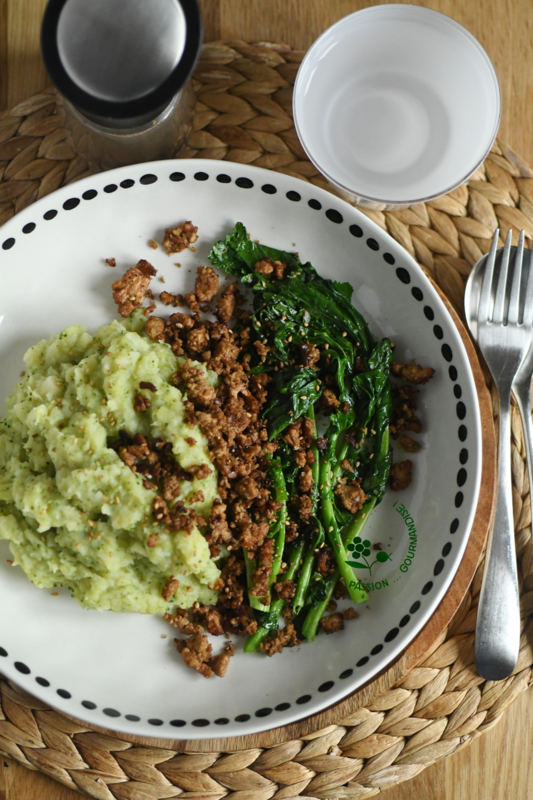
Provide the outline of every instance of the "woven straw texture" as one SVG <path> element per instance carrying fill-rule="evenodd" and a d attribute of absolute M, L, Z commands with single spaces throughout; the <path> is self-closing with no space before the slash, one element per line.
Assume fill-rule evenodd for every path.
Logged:
<path fill-rule="evenodd" d="M 519 661 L 512 676 L 501 682 L 488 682 L 479 677 L 474 666 L 474 631 L 483 567 L 483 560 L 449 629 L 443 633 L 430 657 L 401 683 L 349 717 L 314 734 L 266 749 L 200 754 L 133 745 L 115 735 L 98 734 L 50 709 L 6 680 L 0 680 L 0 752 L 98 800 L 155 800 L 178 797 L 189 800 L 259 800 L 299 798 L 367 798 L 416 775 L 430 764 L 453 753 L 494 725 L 505 710 L 532 682 L 533 578 L 530 501 L 523 435 L 517 408 L 512 406 L 512 466 L 514 511 L 522 622 Z M 266 43 L 218 42 L 205 45 L 194 79 L 198 99 L 193 129 L 180 156 L 224 159 L 274 169 L 331 189 L 303 153 L 293 126 L 291 112 L 292 85 L 303 54 L 285 45 Z M 362 211 L 400 242 L 436 281 L 462 317 L 464 284 L 473 264 L 487 250 L 497 225 L 505 238 L 508 228 L 524 229 L 530 246 L 533 235 L 533 171 L 500 141 L 467 184 L 436 200 L 397 211 Z M 55 114 L 55 93 L 50 89 L 0 116 L 0 223 L 54 189 L 89 174 L 86 163 L 73 152 Z M 497 402 L 493 392 L 493 412 L 497 421 Z"/>

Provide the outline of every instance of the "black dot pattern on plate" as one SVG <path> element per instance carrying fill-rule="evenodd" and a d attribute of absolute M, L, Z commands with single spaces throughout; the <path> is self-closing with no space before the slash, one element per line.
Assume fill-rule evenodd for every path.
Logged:
<path fill-rule="evenodd" d="M 27 665 L 22 662 L 17 661 L 13 664 L 17 670 L 18 671 L 23 674 L 30 674 L 31 671 Z"/>
<path fill-rule="evenodd" d="M 360 239 L 363 235 L 363 231 L 361 227 L 358 225 L 354 224 L 349 227 L 349 228 L 350 233 L 355 237 Z"/>
<path fill-rule="evenodd" d="M 118 186 L 115 184 L 109 184 L 104 187 L 104 192 L 108 194 L 114 193 L 116 190 L 117 192 Z"/>
<path fill-rule="evenodd" d="M 36 223 L 30 222 L 25 225 L 22 229 L 23 234 L 28 234 L 34 231 L 36 227 Z"/>
<path fill-rule="evenodd" d="M 408 614 L 406 615 L 404 615 L 400 621 L 399 626 L 402 628 L 406 626 L 409 623 L 410 619 L 410 615 Z"/>
<path fill-rule="evenodd" d="M 273 712 L 273 708 L 266 707 L 260 709 L 255 712 L 255 716 L 260 718 L 268 716 Z"/>
<path fill-rule="evenodd" d="M 2 647 L 0 647 L 0 657 L 6 657 L 8 656 L 8 652 Z"/>
<path fill-rule="evenodd" d="M 450 526 L 450 532 L 451 534 L 455 534 L 458 529 L 459 525 L 459 519 L 455 518 L 452 522 Z"/>
<path fill-rule="evenodd" d="M 469 457 L 468 451 L 466 448 L 462 448 L 460 452 L 459 459 L 461 464 L 466 464 L 468 460 L 468 455 Z"/>
<path fill-rule="evenodd" d="M 138 722 L 140 721 L 140 717 L 136 715 L 128 714 L 126 716 L 125 714 L 125 719 L 132 722 Z M 172 722 L 169 724 L 173 724 Z"/>
<path fill-rule="evenodd" d="M 436 325 L 433 327 L 433 331 L 436 338 L 440 340 L 444 337 L 444 333 L 441 326 L 440 325 Z"/>
<path fill-rule="evenodd" d="M 269 194 L 273 194 L 277 193 L 277 191 L 276 187 L 271 184 L 263 184 L 261 188 L 264 193 Z"/>
<path fill-rule="evenodd" d="M 452 366 L 449 367 L 448 371 L 450 379 L 455 382 L 456 381 L 458 377 L 458 373 L 456 367 L 452 365 Z"/>
<path fill-rule="evenodd" d="M 370 652 L 372 656 L 379 654 L 383 649 L 383 645 L 381 644 L 379 644 L 372 648 L 372 649 Z"/>
<path fill-rule="evenodd" d="M 230 720 L 227 718 L 219 718 L 214 721 L 216 725 L 224 725 L 229 724 Z"/>
<path fill-rule="evenodd" d="M 285 702 L 279 704 L 275 706 L 275 710 L 279 712 L 281 712 L 287 710 L 291 707 L 290 703 Z"/>
<path fill-rule="evenodd" d="M 57 216 L 57 210 L 53 209 L 52 209 L 44 213 L 43 216 L 43 220 L 44 218 L 47 222 L 53 219 Z"/>
<path fill-rule="evenodd" d="M 12 248 L 14 246 L 15 242 L 15 238 L 11 237 L 7 239 L 2 243 L 2 249 L 4 250 L 8 250 Z"/>
<path fill-rule="evenodd" d="M 460 385 L 459 384 L 455 384 L 453 388 L 454 394 L 454 395 L 458 400 L 462 395 L 462 389 Z"/>
<path fill-rule="evenodd" d="M 185 178 L 185 174 L 181 172 L 174 172 L 170 174 L 169 179 L 174 182 L 180 182 L 184 180 Z"/>
<path fill-rule="evenodd" d="M 300 697 L 296 700 L 296 704 L 298 705 L 302 705 L 307 703 L 312 699 L 311 695 L 306 694 Z"/>
<path fill-rule="evenodd" d="M 183 720 L 180 719 L 170 720 L 170 725 L 174 727 L 184 727 L 187 723 Z M 128 718 L 128 717 L 129 716 L 125 717 Z"/>
<path fill-rule="evenodd" d="M 321 210 L 322 206 L 320 202 L 315 199 L 311 199 L 308 201 L 308 205 L 311 209 L 316 210 Z"/>
<path fill-rule="evenodd" d="M 425 595 L 429 593 L 433 587 L 433 583 L 434 582 L 430 581 L 426 583 L 422 589 L 421 594 Z"/>
<path fill-rule="evenodd" d="M 466 440 L 467 436 L 467 430 L 466 426 L 462 425 L 461 425 L 458 430 L 458 436 L 460 440 L 462 442 Z"/>
<path fill-rule="evenodd" d="M 457 486 L 462 487 L 465 483 L 467 479 L 467 471 L 463 468 L 461 468 L 458 473 L 457 476 Z"/>
<path fill-rule="evenodd" d="M 150 718 L 152 719 L 148 719 L 148 723 L 153 726 L 160 726 L 164 724 L 162 720 L 155 718 Z"/>
<path fill-rule="evenodd" d="M 35 678 L 35 679 L 38 684 L 46 688 L 50 686 L 50 682 L 46 679 L 42 677 L 39 676 Z"/>
<path fill-rule="evenodd" d="M 93 189 L 85 191 L 82 195 L 82 198 L 87 201 L 89 201 L 95 198 L 98 194 L 99 193 L 95 190 Z"/>
<path fill-rule="evenodd" d="M 449 542 L 443 547 L 442 551 L 442 555 L 443 557 L 447 557 L 449 554 L 452 548 L 452 544 Z"/>
<path fill-rule="evenodd" d="M 369 659 L 369 657 L 367 656 L 365 656 L 360 659 L 359 660 L 356 664 L 357 667 L 362 667 L 368 663 Z"/>
<path fill-rule="evenodd" d="M 216 180 L 220 183 L 226 184 L 231 183 L 231 177 L 226 174 L 222 173 L 222 174 L 217 175 Z"/>
<path fill-rule="evenodd" d="M 235 182 L 238 187 L 241 188 L 245 189 L 249 189 L 253 188 L 254 184 L 253 181 L 247 178 L 241 177 L 242 178 L 237 178 Z"/>
<path fill-rule="evenodd" d="M 87 701 L 85 700 L 81 702 L 81 705 L 85 708 L 89 710 L 95 710 L 97 707 L 95 703 L 91 701 Z"/>
<path fill-rule="evenodd" d="M 387 252 L 383 254 L 383 258 L 385 262 L 391 265 L 395 265 L 395 259 L 393 255 Z"/>
<path fill-rule="evenodd" d="M 57 694 L 64 699 L 71 699 L 72 695 L 67 690 L 61 689 L 57 689 Z"/>
<path fill-rule="evenodd" d="M 235 717 L 235 721 L 242 723 L 249 721 L 251 715 L 247 714 L 240 714 Z"/>
<path fill-rule="evenodd" d="M 334 223 L 339 224 L 343 223 L 343 218 L 342 214 L 338 211 L 334 209 L 327 209 L 325 214 L 328 219 Z"/>
<path fill-rule="evenodd" d="M 411 278 L 409 272 L 404 268 L 400 268 L 402 267 L 396 269 L 396 274 L 398 278 L 401 282 L 405 284 L 409 284 L 411 280 Z"/>
<path fill-rule="evenodd" d="M 442 354 L 446 361 L 450 362 L 453 358 L 453 354 L 451 349 L 449 345 L 445 343 L 445 344 L 442 345 L 441 350 Z"/>
<path fill-rule="evenodd" d="M 344 671 L 339 675 L 339 679 L 342 680 L 349 678 L 353 673 L 353 669 L 348 669 Z"/>
<path fill-rule="evenodd" d="M 424 296 L 422 291 L 417 287 L 413 287 L 411 291 L 412 294 L 414 298 L 418 301 L 422 301 Z"/>
<path fill-rule="evenodd" d="M 434 576 L 438 576 L 442 571 L 444 569 L 445 563 L 443 559 L 439 559 L 436 563 L 434 567 L 434 571 L 433 572 Z"/>
<path fill-rule="evenodd" d="M 420 601 L 417 600 L 411 607 L 409 610 L 410 615 L 411 614 L 415 614 L 419 609 L 421 605 Z"/>
<path fill-rule="evenodd" d="M 366 242 L 367 246 L 372 250 L 375 251 L 379 250 L 379 246 L 378 242 L 374 239 L 373 238 L 369 238 Z"/>
<path fill-rule="evenodd" d="M 329 691 L 334 685 L 334 681 L 328 681 L 318 686 L 318 691 L 322 693 L 325 692 Z"/>
<path fill-rule="evenodd" d="M 399 628 L 392 628 L 386 635 L 384 640 L 387 644 L 395 639 L 399 632 Z"/>
<path fill-rule="evenodd" d="M 456 411 L 457 417 L 461 420 L 465 419 L 466 413 L 466 408 L 465 404 L 461 401 L 459 401 L 456 405 Z"/>
<path fill-rule="evenodd" d="M 461 507 L 462 504 L 464 499 L 464 496 L 462 492 L 457 492 L 456 496 L 455 497 L 455 507 L 457 508 Z"/>
<path fill-rule="evenodd" d="M 140 183 L 143 185 L 147 185 L 155 183 L 158 179 L 156 175 L 150 173 L 143 175 L 140 179 Z"/>
<path fill-rule="evenodd" d="M 298 192 L 294 191 L 291 190 L 286 193 L 286 198 L 294 202 L 298 202 L 301 200 L 301 196 Z"/>
<path fill-rule="evenodd" d="M 63 205 L 63 209 L 69 211 L 74 209 L 78 206 L 80 202 L 79 198 L 70 198 L 64 202 Z"/>
<path fill-rule="evenodd" d="M 433 320 L 435 315 L 433 310 L 430 306 L 426 305 L 423 310 L 425 315 L 427 319 L 431 321 Z"/>
<path fill-rule="evenodd" d="M 118 710 L 111 708 L 103 708 L 103 713 L 110 717 L 116 718 L 121 716 L 120 712 Z"/>
<path fill-rule="evenodd" d="M 120 182 L 120 184 L 121 188 L 126 189 L 133 187 L 135 183 L 135 181 L 131 179 L 127 179 Z"/>

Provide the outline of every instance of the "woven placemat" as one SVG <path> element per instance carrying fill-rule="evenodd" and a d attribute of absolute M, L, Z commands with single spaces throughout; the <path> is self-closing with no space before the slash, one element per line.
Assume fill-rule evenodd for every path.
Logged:
<path fill-rule="evenodd" d="M 523 435 L 517 408 L 512 406 L 512 472 L 522 631 L 518 664 L 512 676 L 501 682 L 483 681 L 474 667 L 474 632 L 483 565 L 481 561 L 465 600 L 431 656 L 399 685 L 346 719 L 308 736 L 271 747 L 228 753 L 184 753 L 135 745 L 115 734 L 97 733 L 46 706 L 7 680 L 0 680 L 0 752 L 98 800 L 155 800 L 180 796 L 192 800 L 259 800 L 301 798 L 367 798 L 422 771 L 426 766 L 453 753 L 493 726 L 532 680 L 533 578 L 530 501 Z M 193 129 L 180 156 L 222 159 L 274 169 L 332 190 L 305 156 L 294 130 L 291 113 L 292 85 L 303 53 L 277 43 L 216 42 L 205 45 L 193 80 L 198 98 Z M 525 231 L 530 245 L 533 235 L 533 171 L 501 141 L 467 184 L 434 201 L 395 211 L 362 211 L 403 245 L 433 277 L 462 317 L 464 284 L 473 264 L 488 248 L 497 225 L 505 238 L 508 228 Z M 35 200 L 90 173 L 83 159 L 75 156 L 55 114 L 55 93 L 51 89 L 0 115 L 0 225 Z M 493 412 L 497 419 L 497 401 L 493 392 Z"/>

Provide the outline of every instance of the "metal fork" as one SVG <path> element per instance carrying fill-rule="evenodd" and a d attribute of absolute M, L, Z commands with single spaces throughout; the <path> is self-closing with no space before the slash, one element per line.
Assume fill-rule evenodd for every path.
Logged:
<path fill-rule="evenodd" d="M 496 286 L 495 267 L 499 231 L 496 231 L 485 267 L 477 312 L 477 337 L 479 346 L 492 375 L 498 392 L 500 408 L 499 421 L 498 478 L 496 510 L 493 529 L 489 540 L 477 619 L 475 645 L 476 668 L 481 676 L 489 680 L 501 680 L 512 672 L 517 662 L 520 633 L 519 599 L 515 552 L 511 480 L 511 452 L 510 401 L 513 382 L 530 347 L 533 322 L 533 267 L 531 255 L 525 297 L 522 287 L 524 240 L 523 230 L 516 250 L 512 277 L 509 268 L 512 231 L 508 232 Z"/>

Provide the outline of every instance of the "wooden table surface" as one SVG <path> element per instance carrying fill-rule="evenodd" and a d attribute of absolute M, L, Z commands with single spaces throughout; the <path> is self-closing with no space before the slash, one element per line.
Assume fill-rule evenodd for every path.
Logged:
<path fill-rule="evenodd" d="M 449 758 L 438 762 L 410 781 L 382 792 L 381 800 L 407 800 L 414 796 L 426 800 L 524 800 L 533 797 L 533 693 L 529 690 L 515 702 L 496 726 L 472 744 Z M 499 136 L 529 163 L 533 163 L 533 3 L 529 0 L 434 0 L 417 3 L 447 14 L 469 29 L 485 48 L 497 71 L 502 93 L 502 119 Z M 205 40 L 222 39 L 286 42 L 296 48 L 306 49 L 322 31 L 341 17 L 374 3 L 363 0 L 200 0 L 205 26 Z M 11 107 L 49 85 L 39 52 L 39 29 L 46 0 L 0 0 L 0 110 Z M 38 773 L 29 771 L 13 761 L 0 759 L 0 800 L 74 800 L 81 796 Z"/>

